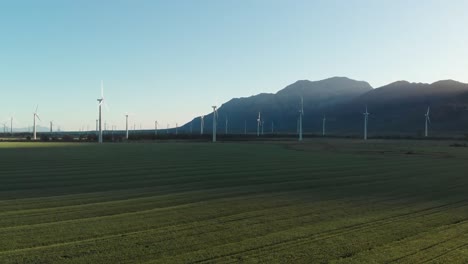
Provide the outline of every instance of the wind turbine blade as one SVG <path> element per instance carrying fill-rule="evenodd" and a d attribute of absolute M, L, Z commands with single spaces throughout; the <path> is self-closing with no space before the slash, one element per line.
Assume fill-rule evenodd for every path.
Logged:
<path fill-rule="evenodd" d="M 35 113 L 37 113 L 38 109 L 38 104 L 36 107 Z"/>
<path fill-rule="evenodd" d="M 108 104 L 103 100 L 104 105 L 107 111 L 110 111 Z"/>
<path fill-rule="evenodd" d="M 36 114 L 36 118 L 37 117 L 40 122 L 41 120 L 40 118 L 39 115 Z"/>

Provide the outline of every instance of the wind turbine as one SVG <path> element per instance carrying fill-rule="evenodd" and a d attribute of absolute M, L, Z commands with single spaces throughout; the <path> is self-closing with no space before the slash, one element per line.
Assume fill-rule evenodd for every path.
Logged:
<path fill-rule="evenodd" d="M 364 118 L 364 140 L 367 140 L 368 138 L 368 117 L 370 113 L 368 113 L 368 108 L 366 104 L 366 110 L 364 114 L 363 112 Z"/>
<path fill-rule="evenodd" d="M 176 123 L 175 132 L 176 136 L 178 133 L 178 123 Z"/>
<path fill-rule="evenodd" d="M 302 141 L 303 139 L 303 128 L 302 121 L 304 113 L 303 106 L 303 98 L 301 95 L 301 104 L 300 108 L 301 107 L 299 111 L 299 141 Z"/>
<path fill-rule="evenodd" d="M 129 137 L 128 122 L 128 120 L 129 114 L 127 113 L 125 114 L 126 120 L 126 138 L 128 141 Z"/>
<path fill-rule="evenodd" d="M 325 136 L 326 134 L 326 116 L 324 116 L 322 122 L 322 136 Z"/>
<path fill-rule="evenodd" d="M 157 135 L 158 125 L 158 121 L 155 121 L 155 135 Z"/>
<path fill-rule="evenodd" d="M 202 115 L 201 117 L 200 115 L 201 125 L 200 130 L 200 134 L 203 135 L 204 131 L 204 115 Z"/>
<path fill-rule="evenodd" d="M 217 106 L 212 106 L 213 110 L 213 127 L 212 142 L 216 142 L 216 129 L 217 113 L 217 109 L 216 111 Z"/>
<path fill-rule="evenodd" d="M 430 119 L 430 107 L 428 107 L 427 112 L 425 115 L 425 137 L 428 137 L 428 127 L 431 122 Z"/>
<path fill-rule="evenodd" d="M 257 121 L 257 136 L 261 135 L 260 134 L 260 130 L 261 118 L 261 114 L 259 111 Z"/>
<path fill-rule="evenodd" d="M 13 135 L 13 114 L 10 118 L 10 133 L 12 137 Z"/>
<path fill-rule="evenodd" d="M 53 133 L 53 121 L 50 121 L 50 133 Z"/>
<path fill-rule="evenodd" d="M 225 120 L 225 133 L 227 136 L 228 132 L 228 119 L 226 115 Z"/>
<path fill-rule="evenodd" d="M 104 91 L 103 82 L 101 79 L 101 98 L 97 99 L 99 108 L 99 115 L 98 124 L 99 132 L 98 141 L 100 144 L 103 143 L 103 139 L 102 122 L 102 105 L 104 102 L 104 94 L 103 89 Z M 107 108 L 107 104 L 105 104 L 106 106 Z"/>
<path fill-rule="evenodd" d="M 35 111 L 33 114 L 34 114 L 33 123 L 33 139 L 35 140 L 37 139 L 36 134 L 36 118 L 39 119 L 40 122 L 41 120 L 38 114 L 37 115 L 38 108 L 38 104 Z"/>

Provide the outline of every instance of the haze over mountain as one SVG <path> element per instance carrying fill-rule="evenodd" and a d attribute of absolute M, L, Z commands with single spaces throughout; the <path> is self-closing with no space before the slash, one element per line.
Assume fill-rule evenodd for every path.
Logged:
<path fill-rule="evenodd" d="M 431 134 L 440 136 L 449 135 L 463 135 L 468 129 L 468 84 L 447 80 L 440 81 L 430 84 L 399 81 L 374 89 L 367 82 L 354 80 L 344 77 L 335 77 L 323 80 L 317 81 L 300 80 L 273 94 L 261 94 L 245 98 L 235 98 L 223 104 L 218 110 L 218 133 L 225 133 L 226 119 L 228 119 L 228 133 L 244 133 L 244 128 L 249 133 L 255 133 L 257 128 L 257 118 L 260 111 L 264 127 L 264 132 L 268 134 L 272 131 L 295 133 L 297 129 L 297 121 L 300 104 L 300 96 L 304 97 L 304 124 L 304 133 L 321 134 L 323 116 L 327 117 L 327 133 L 337 135 L 358 135 L 362 134 L 363 118 L 363 113 L 367 104 L 370 113 L 369 130 L 370 135 L 407 135 L 416 136 L 421 135 L 424 128 L 424 115 L 428 107 L 431 106 Z M 205 116 L 205 133 L 212 133 L 212 114 Z M 201 118 L 197 117 L 191 122 L 195 131 L 199 131 Z M 180 129 L 189 129 L 190 122 Z"/>

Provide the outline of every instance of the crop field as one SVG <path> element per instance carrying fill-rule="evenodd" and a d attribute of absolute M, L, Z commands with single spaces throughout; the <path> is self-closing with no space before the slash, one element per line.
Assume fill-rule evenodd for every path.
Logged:
<path fill-rule="evenodd" d="M 120 144 L 0 143 L 0 263 L 286 263 L 466 263 L 468 259 L 468 148 L 449 146 L 454 142 L 438 141 L 372 141 L 314 139 L 303 142 L 219 143 L 126 143 Z"/>

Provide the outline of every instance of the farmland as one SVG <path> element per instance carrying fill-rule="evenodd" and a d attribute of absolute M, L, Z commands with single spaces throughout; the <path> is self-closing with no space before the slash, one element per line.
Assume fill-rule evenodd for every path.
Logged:
<path fill-rule="evenodd" d="M 313 139 L 300 144 L 295 142 L 229 143 L 172 143 L 130 144 L 0 143 L 0 263 L 236 263 L 241 262 L 290 263 L 464 263 L 468 258 L 468 148 L 449 147 L 452 142 L 438 141 L 369 141 Z"/>

